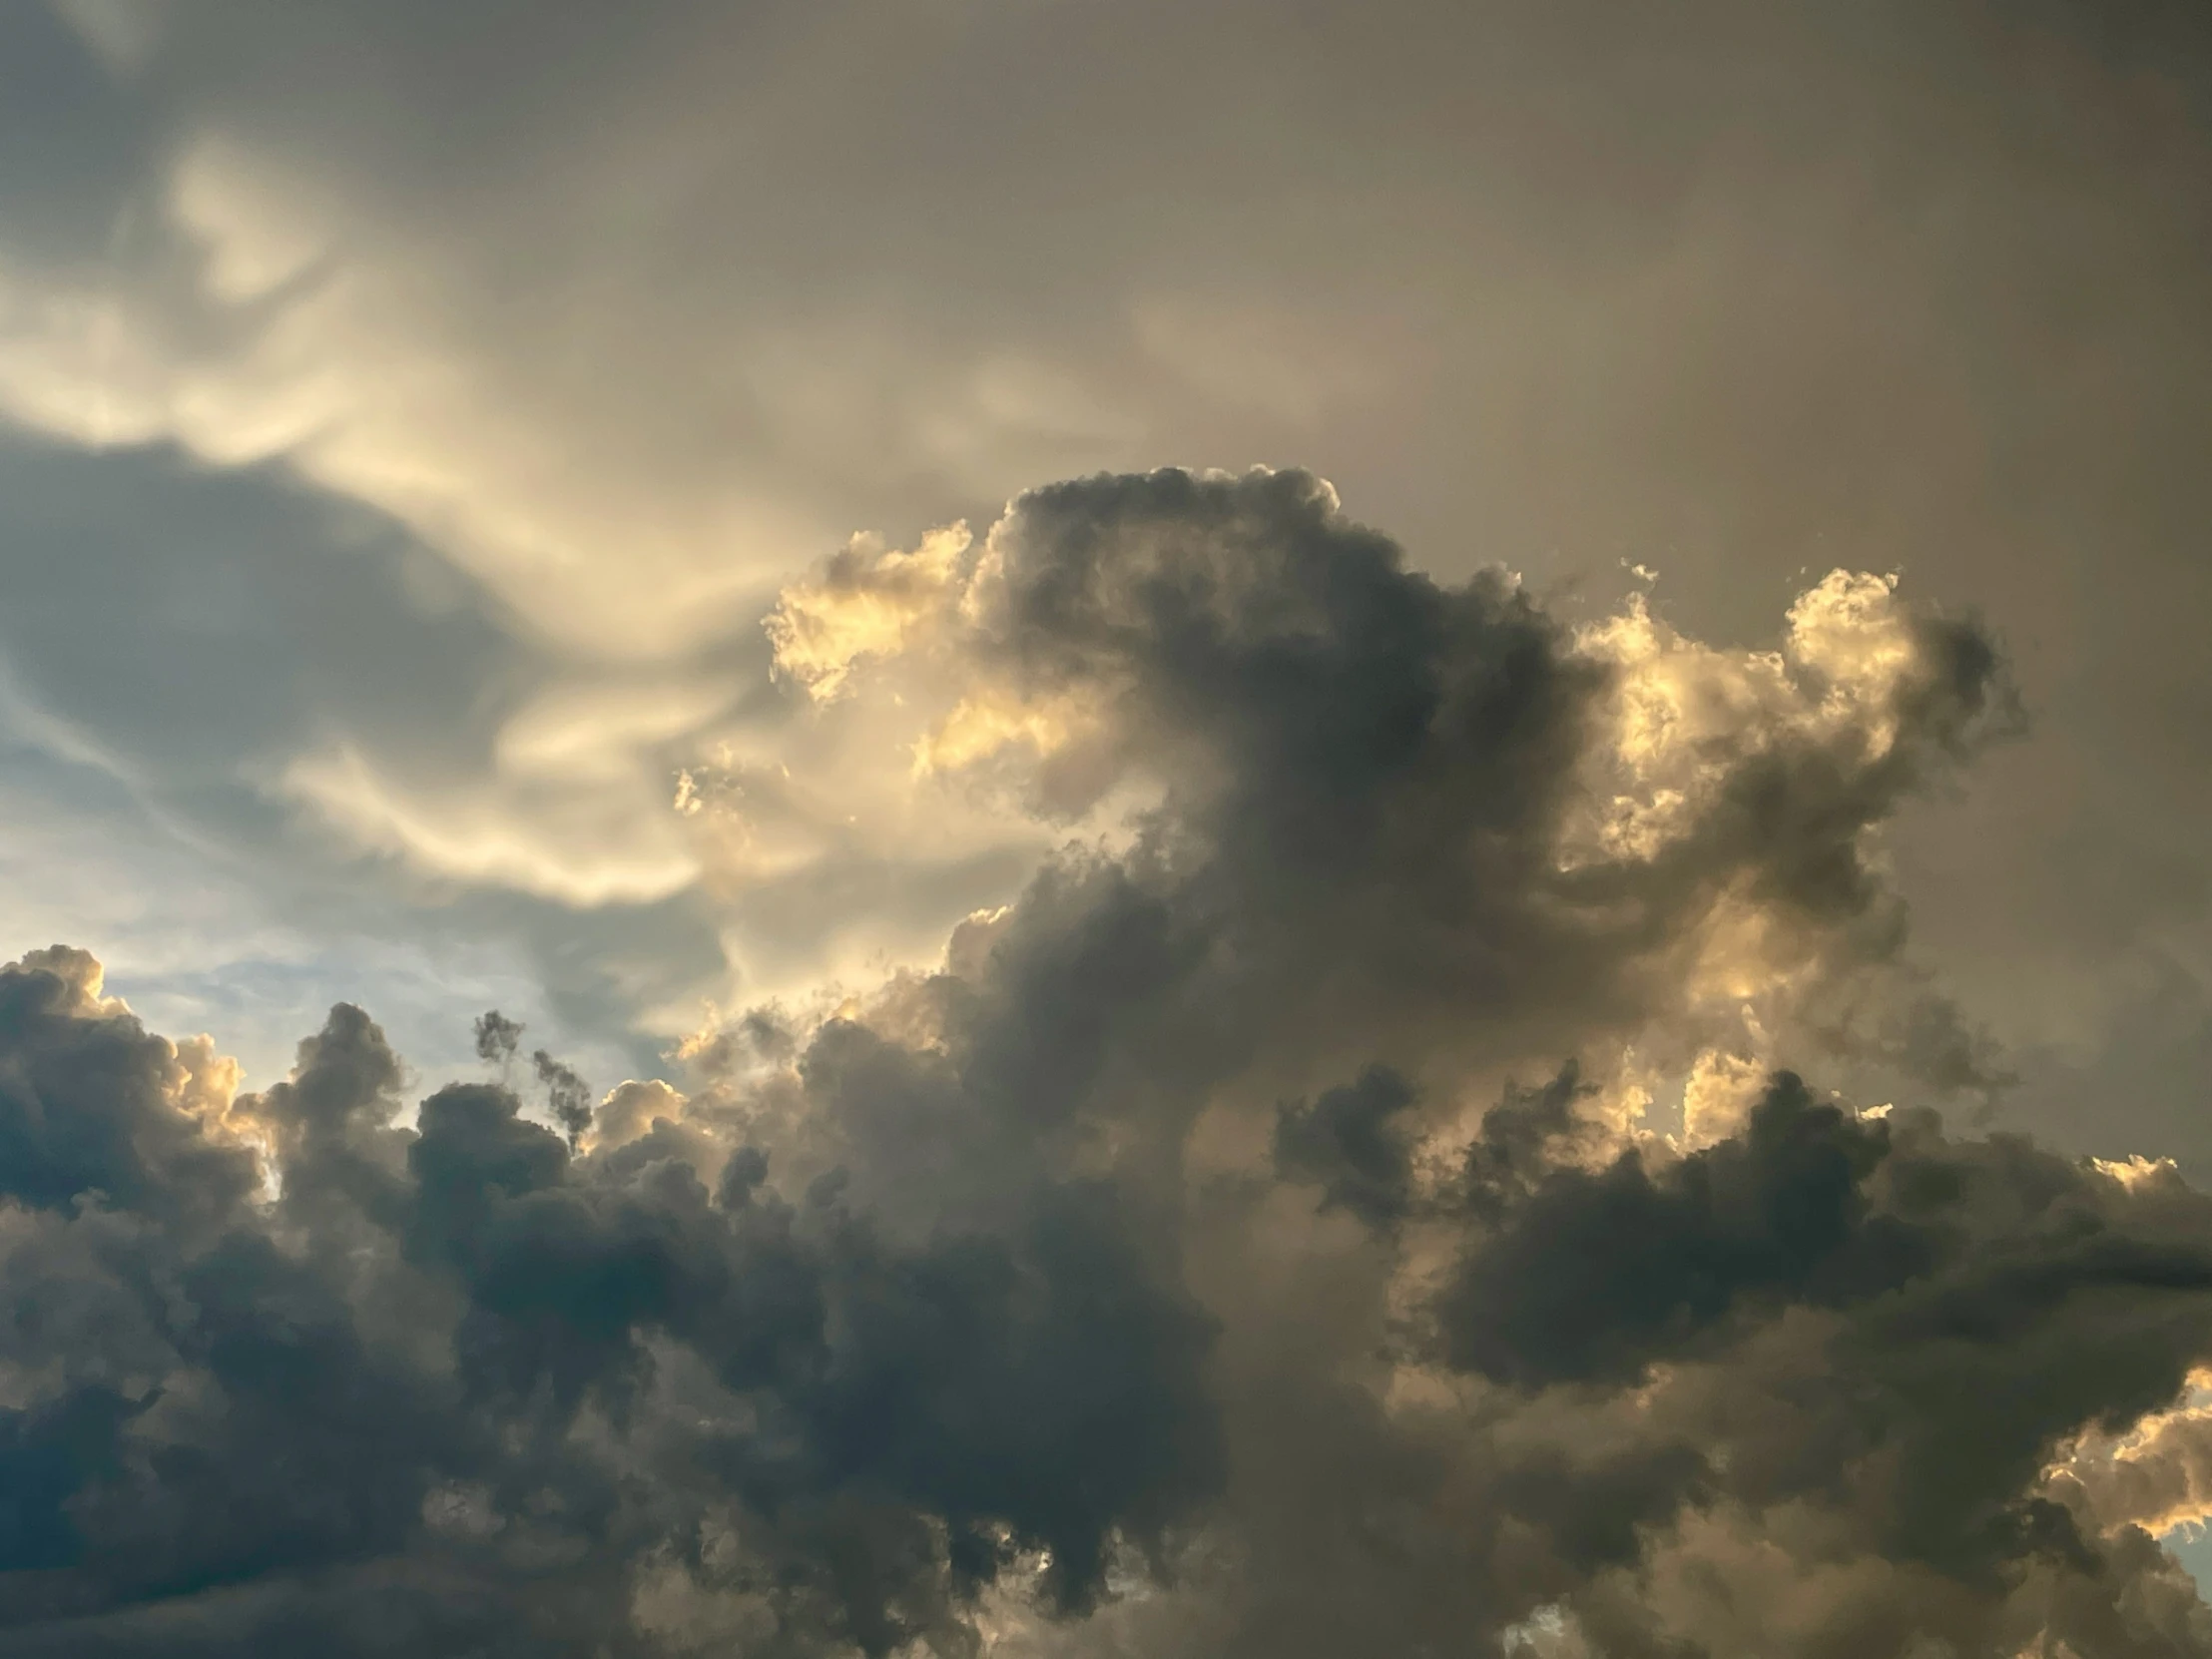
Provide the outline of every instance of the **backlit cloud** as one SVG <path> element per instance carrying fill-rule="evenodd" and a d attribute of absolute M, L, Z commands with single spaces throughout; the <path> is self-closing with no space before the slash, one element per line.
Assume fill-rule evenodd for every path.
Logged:
<path fill-rule="evenodd" d="M 0 1654 L 969 1656 L 2164 1659 L 2205 1651 L 2206 1177 L 2212 1173 L 2210 563 L 2212 27 L 2185 4 L 1579 2 L 633 0 L 36 0 L 0 9 Z"/>
<path fill-rule="evenodd" d="M 251 1094 L 210 1044 L 150 1036 L 84 953 L 56 947 L 0 971 L 0 1234 L 10 1526 L 0 1625 L 21 1652 L 688 1653 L 748 1642 L 772 1652 L 1420 1654 L 1446 1643 L 1552 1652 L 1975 1653 L 2212 1651 L 2212 1617 L 2154 1534 L 2202 1515 L 2194 1381 L 2212 1361 L 2212 1205 L 2167 1167 L 2072 1160 L 2017 1138 L 1961 1139 L 1922 1104 L 1860 1112 L 1784 1068 L 1849 1053 L 1819 1017 L 1823 986 L 1905 973 L 1869 841 L 1900 803 L 2004 726 L 2002 667 L 1978 633 L 1911 608 L 1887 579 L 1830 576 L 1795 607 L 1780 655 L 1700 647 L 1638 608 L 1578 633 L 1499 574 L 1439 586 L 1308 474 L 1155 472 L 1046 486 L 1011 505 L 975 574 L 950 536 L 914 607 L 944 699 L 968 681 L 1091 709 L 1110 773 L 1145 778 L 1148 804 L 1112 837 L 1066 840 L 1009 904 L 962 920 L 935 965 L 717 1018 L 680 1050 L 686 1080 L 591 1085 L 508 1017 L 454 1009 L 492 1073 L 411 1099 L 385 1036 L 358 1007 L 335 1007 L 284 1083 Z M 864 639 L 825 716 L 883 701 L 913 729 L 939 717 L 893 693 L 914 624 Z M 1747 966 L 1758 1055 L 1712 1047 L 1703 963 L 1744 941 L 1770 952 Z M 1599 777 L 1674 799 L 1631 835 L 1589 830 Z M 873 551 L 852 581 L 906 580 Z"/>

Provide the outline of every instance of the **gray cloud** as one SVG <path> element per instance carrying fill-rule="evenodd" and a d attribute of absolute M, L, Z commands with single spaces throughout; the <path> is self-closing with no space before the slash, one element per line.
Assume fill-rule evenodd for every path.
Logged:
<path fill-rule="evenodd" d="M 1025 495 L 993 532 L 947 653 L 1006 696 L 1082 702 L 1101 769 L 1149 803 L 1119 837 L 1070 844 L 1002 912 L 970 920 L 935 973 L 900 973 L 818 1010 L 755 1009 L 690 1045 L 691 1093 L 630 1082 L 576 1122 L 568 1067 L 543 1053 L 550 1128 L 498 1083 L 450 1083 L 406 1113 L 406 1073 L 366 1013 L 336 1006 L 281 1085 L 233 1099 L 208 1066 L 102 996 L 92 959 L 57 947 L 0 972 L 0 1652 L 547 1654 L 1005 1652 L 1720 1654 L 1741 1651 L 1750 1607 L 1766 1652 L 2011 1656 L 2045 1638 L 2084 1653 L 2212 1652 L 2212 1622 L 2177 1566 L 2091 1475 L 2063 1476 L 2080 1440 L 2174 1404 L 2212 1355 L 2212 1205 L 2166 1168 L 2089 1166 L 2015 1137 L 1955 1139 L 1925 1109 L 1866 1116 L 1781 1074 L 1733 1121 L 1670 1142 L 1640 1121 L 1622 1043 L 1684 1016 L 1683 964 L 1745 903 L 1831 985 L 1911 970 L 1871 834 L 2004 723 L 2004 675 L 1980 632 L 1893 607 L 1887 585 L 1827 585 L 1799 630 L 1800 684 L 1731 706 L 1663 832 L 1591 839 L 1589 780 L 1617 761 L 1607 709 L 1637 668 L 1576 636 L 1503 577 L 1439 585 L 1306 474 L 1096 476 Z M 1810 1016 L 1772 1033 L 1786 1051 L 1852 1044 Z M 1499 1095 L 1499 1077 L 1564 1053 L 1585 1062 Z M 475 1026 L 493 1063 L 520 1053 L 516 1021 Z"/>
<path fill-rule="evenodd" d="M 302 1049 L 293 1080 L 242 1106 L 277 1144 L 284 1191 L 273 1207 L 250 1204 L 255 1158 L 217 1143 L 163 1094 L 171 1050 L 127 1016 L 84 1001 L 53 968 L 28 963 L 5 972 L 17 1374 L 38 1388 L 40 1367 L 61 1363 L 86 1377 L 10 1415 L 9 1640 L 128 1652 L 190 1651 L 196 1618 L 219 1640 L 278 1642 L 281 1627 L 354 1651 L 464 1651 L 489 1617 L 516 1651 L 585 1651 L 620 1635 L 631 1552 L 694 1548 L 714 1503 L 752 1507 L 791 1619 L 882 1649 L 945 1592 L 929 1586 L 948 1549 L 987 1576 L 999 1533 L 1053 1550 L 1055 1596 L 1071 1607 L 1095 1593 L 1110 1528 L 1142 1536 L 1211 1478 L 1195 1374 L 1208 1323 L 1169 1289 L 1150 1286 L 1112 1208 L 1075 1187 L 1044 1195 L 1012 1235 L 949 1236 L 917 1251 L 887 1246 L 825 1185 L 797 1209 L 761 1189 L 758 1159 L 736 1158 L 712 1195 L 665 1127 L 604 1163 L 579 1165 L 501 1089 L 456 1084 L 425 1101 L 416 1130 L 395 1129 L 397 1065 L 367 1018 L 342 1005 Z M 650 1337 L 679 1342 L 724 1420 L 703 1419 L 655 1393 Z M 97 1344 L 40 1351 L 40 1300 L 113 1302 Z M 578 1443 L 586 1400 L 644 1467 L 626 1475 Z M 351 1628 L 352 1599 L 379 1578 L 400 1590 L 398 1610 Z"/>
<path fill-rule="evenodd" d="M 21 936 L 96 943 L 152 1024 L 244 1042 L 258 1072 L 330 999 L 336 1009 L 287 1082 L 229 1107 L 218 1070 L 92 1001 L 85 959 L 49 953 L 0 984 L 0 1654 L 815 1652 L 844 1646 L 1153 1655 L 1543 1654 L 2190 1655 L 2212 1645 L 2198 1595 L 2150 1535 L 2151 1456 L 2076 1446 L 2172 1400 L 2202 1361 L 2202 1203 L 2162 1171 L 1947 1135 L 1909 1103 L 1948 1095 L 2070 1152 L 2207 1154 L 2207 14 L 2191 3 L 1482 4 L 509 4 L 61 0 L 0 15 L 0 892 Z M 1100 843 L 928 836 L 927 816 L 775 784 L 776 763 L 913 738 L 767 684 L 769 586 L 853 530 L 986 521 L 1027 482 L 1163 458 L 1312 460 L 1410 552 L 1330 513 L 1313 482 L 1118 475 L 1039 491 L 1000 525 L 1004 587 L 928 649 L 1072 742 L 931 781 L 931 807 L 1000 788 L 1050 817 L 1138 800 Z M 1825 727 L 1803 662 L 1775 719 L 1750 675 L 1666 657 L 1696 762 L 1620 782 L 1599 751 L 1634 661 L 1576 647 L 1637 563 L 1658 567 L 1654 612 L 1696 639 L 1766 643 L 1777 610 L 1830 566 L 1906 571 L 1909 674 Z M 792 993 L 695 1042 L 684 1090 L 633 1079 L 561 1135 L 494 1088 L 423 1092 L 395 1056 L 468 1070 L 468 1013 L 497 1003 L 545 1041 L 546 1083 L 657 1071 L 676 1025 L 737 981 Z M 747 857 L 697 868 L 661 807 L 681 766 L 704 830 L 758 832 Z M 1686 805 L 1585 833 L 1615 788 L 1651 808 L 1689 776 Z M 2034 739 L 1994 753 L 2012 679 Z"/>
<path fill-rule="evenodd" d="M 1341 1206 L 1371 1226 L 1387 1227 L 1402 1219 L 1413 1203 L 1412 1146 L 1393 1121 L 1413 1102 L 1405 1081 L 1386 1070 L 1376 1067 L 1351 1084 L 1325 1092 L 1309 1106 L 1281 1108 L 1274 1139 L 1274 1161 L 1287 1179 L 1314 1181 L 1322 1187 L 1324 1208 Z"/>

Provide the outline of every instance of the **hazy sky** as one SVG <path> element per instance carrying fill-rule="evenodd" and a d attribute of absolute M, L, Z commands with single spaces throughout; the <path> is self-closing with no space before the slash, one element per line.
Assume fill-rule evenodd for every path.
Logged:
<path fill-rule="evenodd" d="M 2212 15 L 2164 0 L 1678 5 L 1150 0 L 35 0 L 0 2 L 0 960 L 58 942 L 92 952 L 109 991 L 176 1040 L 207 1031 L 266 1090 L 340 999 L 368 1009 L 410 1071 L 365 1087 L 411 1103 L 450 1075 L 485 1075 L 470 1021 L 497 1006 L 598 1094 L 660 1077 L 692 1100 L 766 1089 L 727 1070 L 747 1008 L 779 1008 L 781 1059 L 816 1051 L 844 1013 L 936 1053 L 898 988 L 1011 973 L 990 928 L 1052 927 L 1056 850 L 1074 836 L 1176 914 L 1270 918 L 1297 989 L 1258 972 L 1214 988 L 1236 1063 L 1099 1063 L 1118 1129 L 1162 1158 L 1305 1174 L 1326 1193 L 1325 1220 L 1411 1229 L 1384 1125 L 1397 1097 L 1347 1090 L 1371 1062 L 1412 1091 L 1424 1146 L 1571 1058 L 1611 1103 L 1617 1133 L 1673 1134 L 1689 1158 L 1700 1104 L 1747 1098 L 1753 1076 L 1940 1109 L 1956 1135 L 2025 1130 L 2067 1157 L 2171 1159 L 2212 1179 Z M 1382 732 L 1343 711 L 1400 628 L 1459 697 L 1529 602 L 1564 691 L 1599 724 L 1522 752 L 1521 714 L 1464 752 L 1439 737 L 1438 774 L 1355 835 L 1332 804 L 1385 789 L 1362 770 Z M 953 1154 L 892 1150 L 906 1132 L 801 1063 L 781 1109 L 842 1124 L 853 1188 L 890 1219 L 998 1214 Z M 1483 1567 L 1534 1574 L 1569 1624 L 1512 1640 L 1646 1646 L 1733 1638 L 1647 1584 L 1648 1628 L 1563 1544 Z M 1615 1380 L 1614 1360 L 1552 1370 L 1450 1332 L 1557 1312 L 1499 1293 L 1473 1264 L 1445 1298 L 1446 1368 L 1502 1387 Z M 1135 1652 L 1289 1650 L 1284 1633 L 1424 1580 L 1376 1580 L 1314 1611 L 1095 1636 Z M 1878 1651 L 1977 1653 L 2019 1631 L 1959 1601 Z M 1101 1500 L 1113 1536 L 1163 1548 L 1175 1484 Z M 1226 1276 L 1288 1272 L 1206 1243 L 1174 1282 L 1217 1316 Z M 1414 820 L 1522 848 L 1447 882 Z M 1261 671 L 1239 629 L 1351 642 L 1296 672 Z M 779 1175 L 840 1161 L 756 1100 Z M 1368 605 L 1371 525 L 1428 575 Z M 1166 620 L 1157 597 L 1210 571 L 1230 621 Z M 1082 1546 L 994 1500 L 973 1500 L 1023 1548 Z M 2094 1397 L 2068 1423 L 2170 1403 L 2152 1380 Z M 928 1204 L 870 1186 L 900 1155 L 939 1172 Z M 1314 1541 L 1248 1530 L 1249 1558 L 1289 1573 Z M 1717 1497 L 1699 1524 L 1731 1528 L 1775 1493 Z M 1136 1095 L 1211 1103 L 1162 1130 Z M 1297 1344 L 1232 1330 L 1223 1365 Z M 307 1144 L 240 1129 L 271 1169 Z M 1232 1471 L 1271 1405 L 1224 1429 Z"/>

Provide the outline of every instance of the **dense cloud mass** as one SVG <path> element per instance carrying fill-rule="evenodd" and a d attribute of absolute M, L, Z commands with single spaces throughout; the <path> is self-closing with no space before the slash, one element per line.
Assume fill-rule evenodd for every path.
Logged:
<path fill-rule="evenodd" d="M 453 1082 L 420 1099 L 370 1016 L 339 1005 L 281 1085 L 242 1096 L 210 1046 L 148 1034 L 78 950 L 38 950 L 0 973 L 0 1655 L 1385 1655 L 2159 1656 L 2212 1654 L 2212 1615 L 2154 1535 L 2212 1508 L 2193 1375 L 2212 1362 L 2212 1205 L 2161 1164 L 2083 1164 L 2014 1137 L 1961 1138 L 1933 1109 L 2002 1088 L 1967 1025 L 1914 967 L 1877 843 L 1891 814 L 2015 724 L 1999 652 L 1974 624 L 1912 610 L 1889 578 L 1836 572 L 1804 593 L 1775 651 L 1717 650 L 1680 637 L 1644 605 L 1570 629 L 1499 573 L 1440 587 L 1304 473 L 1166 473 L 1064 482 L 1020 498 L 980 542 L 949 529 L 912 554 L 860 546 L 786 591 L 769 631 L 795 699 L 910 715 L 904 764 L 945 791 L 1063 825 L 1067 841 L 1012 905 L 969 918 L 935 970 L 735 1014 L 685 1045 L 686 1085 L 630 1080 L 600 1100 L 549 1050 L 528 1060 L 544 1105 L 519 1100 L 521 1026 L 484 1013 L 475 1040 L 496 1081 Z M 1822 1078 L 1886 1078 L 1918 1104 L 1855 1106 Z"/>

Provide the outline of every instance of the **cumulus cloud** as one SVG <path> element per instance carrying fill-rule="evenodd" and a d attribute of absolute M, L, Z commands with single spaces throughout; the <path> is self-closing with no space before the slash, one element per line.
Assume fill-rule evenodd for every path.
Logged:
<path fill-rule="evenodd" d="M 1499 572 L 1441 586 L 1308 474 L 1168 472 L 1060 483 L 1018 498 L 978 549 L 940 539 L 922 568 L 876 549 L 792 589 L 777 644 L 826 721 L 853 718 L 909 782 L 912 745 L 970 703 L 1083 711 L 1083 772 L 1045 743 L 947 764 L 936 788 L 988 766 L 992 798 L 1079 828 L 1012 901 L 961 921 L 936 964 L 719 1018 L 683 1047 L 684 1083 L 630 1079 L 593 1105 L 577 1071 L 537 1050 L 542 1106 L 517 1099 L 520 1024 L 486 1013 L 473 1034 L 499 1081 L 450 1083 L 420 1099 L 372 1018 L 339 1005 L 279 1085 L 244 1095 L 212 1050 L 149 1035 L 82 952 L 52 949 L 0 972 L 0 1646 L 23 1653 L 1245 1655 L 1963 1655 L 2212 1653 L 2212 1616 L 2153 1532 L 2202 1512 L 2200 1376 L 2212 1362 L 2212 1205 L 2165 1165 L 2078 1162 L 2016 1137 L 1962 1137 L 1920 1100 L 1860 1111 L 1817 1079 L 1883 1039 L 1824 1011 L 1833 996 L 1923 995 L 1878 850 L 1882 825 L 2009 720 L 2002 664 L 1976 627 L 1915 609 L 1885 576 L 1815 582 L 1775 654 L 1704 648 L 1642 610 L 1577 631 Z"/>
<path fill-rule="evenodd" d="M 1020 498 L 964 562 L 965 530 L 940 541 L 919 586 L 910 554 L 840 560 L 788 591 L 779 617 L 800 616 L 890 571 L 900 625 L 834 665 L 845 698 L 876 707 L 878 749 L 912 753 L 918 778 L 1107 835 L 1142 824 L 1141 847 L 1210 888 L 1236 924 L 1279 935 L 1242 947 L 1284 967 L 1284 998 L 1351 992 L 1367 1000 L 1339 1020 L 1406 1022 L 1445 1040 L 1439 1000 L 1483 1009 L 1448 1031 L 1461 1046 L 1502 1027 L 1539 1058 L 1542 1009 L 1558 1000 L 1571 1046 L 1609 1013 L 1622 1040 L 1644 1033 L 1679 1071 L 1704 1050 L 1696 1084 L 1774 1064 L 1778 1045 L 1817 1021 L 1828 1044 L 1947 1091 L 1991 1091 L 2003 1081 L 1977 1034 L 1902 957 L 1903 905 L 1884 875 L 1881 830 L 1903 802 L 2018 722 L 1989 640 L 1970 623 L 1916 611 L 1898 600 L 1896 578 L 1834 571 L 1794 603 L 1781 650 L 1716 649 L 1678 635 L 1639 598 L 1617 617 L 1567 630 L 1496 571 L 1447 590 L 1406 569 L 1395 547 L 1345 519 L 1329 485 L 1301 472 L 1241 476 L 1165 473 L 1058 485 Z"/>
<path fill-rule="evenodd" d="M 900 653 L 912 635 L 932 621 L 952 587 L 971 538 L 963 524 L 934 531 L 911 553 L 882 547 L 870 538 L 858 538 L 829 563 L 819 577 L 785 589 L 766 623 L 777 669 L 799 680 L 816 699 L 836 697 L 859 661 Z"/>

